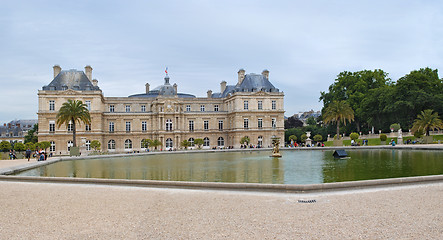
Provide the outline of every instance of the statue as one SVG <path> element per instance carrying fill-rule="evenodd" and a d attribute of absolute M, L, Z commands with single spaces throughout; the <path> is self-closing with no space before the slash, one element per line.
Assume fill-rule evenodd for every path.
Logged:
<path fill-rule="evenodd" d="M 279 151 L 279 147 L 280 141 L 279 143 L 279 138 L 275 136 L 273 136 L 272 139 L 273 148 L 273 152 L 271 156 L 272 157 L 282 157 L 281 153 Z"/>

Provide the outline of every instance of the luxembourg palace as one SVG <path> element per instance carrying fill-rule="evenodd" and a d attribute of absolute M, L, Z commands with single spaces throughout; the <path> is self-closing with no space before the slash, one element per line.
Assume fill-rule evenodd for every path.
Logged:
<path fill-rule="evenodd" d="M 159 140 L 162 144 L 158 149 L 166 150 L 175 149 L 181 149 L 180 144 L 183 140 L 187 140 L 192 144 L 196 138 L 204 139 L 203 149 L 219 148 L 241 148 L 240 140 L 246 136 L 250 139 L 250 145 L 265 147 L 272 146 L 272 136 L 279 137 L 282 143 L 284 138 L 284 94 L 269 81 L 269 71 L 265 70 L 260 74 L 246 74 L 242 68 L 238 72 L 238 79 L 234 85 L 228 85 L 226 81 L 221 81 L 219 92 L 207 91 L 206 97 L 197 97 L 191 94 L 179 93 L 177 84 L 170 85 L 170 79 L 167 73 L 164 79 L 164 84 L 151 89 L 149 83 L 145 84 L 143 93 L 122 97 L 105 97 L 98 85 L 98 81 L 92 78 L 92 66 L 86 66 L 84 71 L 72 70 L 62 70 L 60 66 L 54 65 L 54 79 L 38 92 L 39 108 L 38 106 L 39 141 L 47 141 L 51 143 L 50 151 L 56 154 L 67 154 L 72 144 L 72 125 L 56 126 L 56 117 L 58 110 L 68 99 L 79 100 L 86 104 L 91 116 L 91 125 L 76 124 L 78 146 L 82 146 L 84 151 L 91 151 L 90 142 L 97 139 L 101 144 L 101 150 L 111 152 L 122 152 L 145 151 L 141 143 L 143 139 Z"/>

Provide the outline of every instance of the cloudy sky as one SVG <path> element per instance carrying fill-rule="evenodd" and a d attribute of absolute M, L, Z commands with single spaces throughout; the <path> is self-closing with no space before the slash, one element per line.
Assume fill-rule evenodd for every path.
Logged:
<path fill-rule="evenodd" d="M 285 93 L 285 115 L 290 116 L 298 111 L 320 110 L 323 104 L 318 101 L 321 91 L 325 91 L 341 71 L 356 71 L 366 69 L 384 69 L 394 81 L 411 71 L 423 67 L 442 69 L 443 59 L 443 3 L 439 1 L 392 1 L 388 0 L 348 1 L 184 1 L 165 0 L 161 1 L 53 1 L 47 0 L 19 1 L 2 1 L 0 8 L 0 102 L 0 124 L 15 119 L 36 119 L 38 108 L 37 91 L 52 81 L 53 75 L 52 65 L 58 64 L 64 69 L 76 69 L 83 70 L 85 65 L 93 66 L 93 78 L 99 79 L 99 85 L 106 97 L 125 96 L 143 92 L 145 83 L 149 82 L 154 87 L 163 83 L 164 69 L 168 66 L 171 83 L 177 83 L 179 91 L 204 97 L 209 89 L 218 92 L 220 82 L 224 80 L 231 84 L 236 84 L 238 69 L 243 68 L 249 73 L 260 73 L 264 69 L 269 69 L 271 82 Z"/>

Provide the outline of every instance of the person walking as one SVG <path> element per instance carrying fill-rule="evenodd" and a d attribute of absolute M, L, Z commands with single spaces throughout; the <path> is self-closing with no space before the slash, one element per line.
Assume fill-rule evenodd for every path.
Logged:
<path fill-rule="evenodd" d="M 32 153 L 30 149 L 29 148 L 27 149 L 25 154 L 27 159 L 29 160 L 27 161 L 30 161 L 31 153 Z"/>

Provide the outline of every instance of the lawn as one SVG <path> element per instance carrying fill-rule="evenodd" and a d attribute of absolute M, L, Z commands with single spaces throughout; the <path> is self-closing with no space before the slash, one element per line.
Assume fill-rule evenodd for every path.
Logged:
<path fill-rule="evenodd" d="M 381 140 L 378 138 L 372 138 L 368 139 L 368 145 L 372 146 L 379 145 L 381 144 Z M 433 139 L 434 143 L 436 143 L 440 140 L 442 143 L 443 141 L 443 135 L 433 135 Z M 416 139 L 414 136 L 403 137 L 403 141 L 407 141 L 409 139 L 413 140 L 412 141 Z M 344 146 L 351 146 L 351 140 L 344 140 L 343 143 Z M 388 145 L 392 139 L 397 143 L 397 138 L 389 138 L 389 136 L 386 141 L 386 145 Z M 324 142 L 325 146 L 333 146 L 333 142 L 331 141 L 328 141 Z M 362 139 L 358 139 L 357 142 L 362 142 Z"/>

